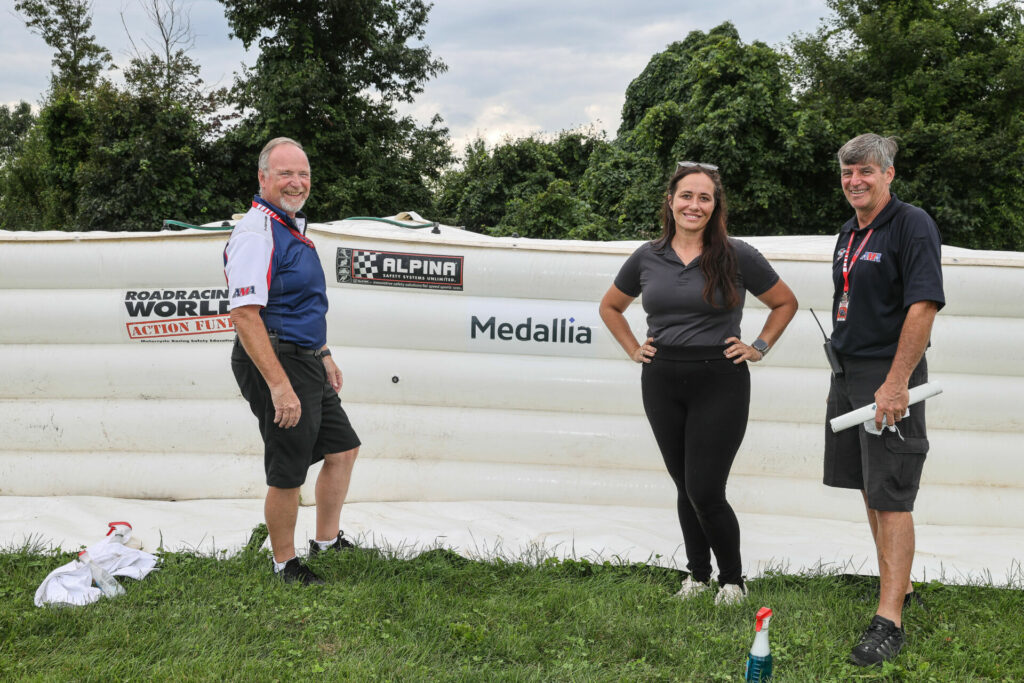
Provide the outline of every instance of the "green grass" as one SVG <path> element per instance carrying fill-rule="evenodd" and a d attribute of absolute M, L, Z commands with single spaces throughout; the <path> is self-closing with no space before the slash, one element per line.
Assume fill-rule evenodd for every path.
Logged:
<path fill-rule="evenodd" d="M 895 664 L 869 671 L 846 664 L 847 653 L 874 612 L 878 579 L 848 575 L 795 576 L 778 573 L 748 582 L 752 596 L 745 605 L 717 609 L 709 593 L 686 603 L 672 599 L 681 573 L 656 566 L 558 559 L 537 552 L 515 560 L 470 561 L 442 548 L 423 552 L 359 550 L 318 557 L 311 563 L 329 582 L 316 588 L 286 585 L 271 576 L 267 551 L 247 550 L 229 559 L 161 552 L 162 567 L 141 582 L 125 580 L 127 595 L 80 608 L 36 608 L 32 602 L 35 589 L 50 571 L 74 558 L 73 552 L 47 552 L 28 544 L 0 553 L 0 680 L 207 680 L 740 681 L 753 635 L 753 616 L 759 606 L 772 606 L 771 640 L 777 681 L 1024 681 L 1024 590 L 977 586 L 919 585 L 927 608 L 913 607 L 904 615 L 909 643 Z"/>

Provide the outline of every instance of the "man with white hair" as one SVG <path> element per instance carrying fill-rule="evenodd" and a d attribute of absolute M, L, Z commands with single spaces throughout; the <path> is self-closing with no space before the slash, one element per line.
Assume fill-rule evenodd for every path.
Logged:
<path fill-rule="evenodd" d="M 880 595 L 877 613 L 849 657 L 858 666 L 876 665 L 895 657 L 903 646 L 902 609 L 914 596 L 910 576 L 915 547 L 912 512 L 928 447 L 924 402 L 909 406 L 908 389 L 928 381 L 925 353 L 936 313 L 944 304 L 938 226 L 925 211 L 899 200 L 889 189 L 896 173 L 892 162 L 898 147 L 894 139 L 866 133 L 849 141 L 838 152 L 842 189 L 855 214 L 839 232 L 833 260 L 834 301 L 832 342 L 843 372 L 833 375 L 829 392 L 825 433 L 824 484 L 861 490 L 879 561 Z M 827 425 L 830 418 L 875 402 L 875 433 L 861 427 L 834 434 Z"/>
<path fill-rule="evenodd" d="M 235 225 L 224 252 L 224 268 L 229 290 L 231 318 L 237 334 L 232 354 L 232 369 L 240 389 L 257 418 L 265 447 L 264 464 L 268 489 L 265 502 L 265 516 L 272 548 L 275 573 L 285 580 L 309 585 L 324 582 L 296 556 L 294 540 L 300 488 L 312 463 L 324 461 L 316 483 L 316 538 L 310 541 L 309 554 L 353 547 L 338 526 L 360 442 L 342 407 L 338 394 L 344 379 L 326 344 L 326 315 L 328 307 L 325 275 L 313 242 L 305 236 L 306 217 L 300 212 L 310 192 L 310 165 L 300 143 L 282 136 L 267 143 L 258 158 L 259 195 L 254 197 L 250 211 Z"/>

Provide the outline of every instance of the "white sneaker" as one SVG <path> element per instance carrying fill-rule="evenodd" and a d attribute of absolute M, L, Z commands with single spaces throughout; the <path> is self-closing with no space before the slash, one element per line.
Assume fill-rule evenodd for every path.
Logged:
<path fill-rule="evenodd" d="M 710 589 L 710 585 L 697 581 L 693 580 L 691 576 L 688 576 L 682 581 L 680 590 L 675 593 L 675 597 L 684 600 L 692 598 Z"/>
<path fill-rule="evenodd" d="M 720 588 L 715 597 L 715 605 L 732 605 L 741 603 L 746 599 L 748 592 L 745 586 L 740 586 L 736 584 L 723 584 Z"/>

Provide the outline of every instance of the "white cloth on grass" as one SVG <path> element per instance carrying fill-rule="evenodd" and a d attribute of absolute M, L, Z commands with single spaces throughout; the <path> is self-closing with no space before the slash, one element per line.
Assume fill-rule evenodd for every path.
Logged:
<path fill-rule="evenodd" d="M 52 571 L 41 583 L 35 594 L 34 603 L 39 608 L 47 605 L 60 606 L 65 605 L 76 606 L 85 605 L 98 601 L 102 595 L 100 589 L 92 585 L 92 576 L 88 566 L 76 559 Z M 143 551 L 127 547 L 108 536 L 96 544 L 89 546 L 86 550 L 93 561 L 114 576 L 122 576 L 140 580 L 153 571 L 157 562 L 156 556 Z"/>

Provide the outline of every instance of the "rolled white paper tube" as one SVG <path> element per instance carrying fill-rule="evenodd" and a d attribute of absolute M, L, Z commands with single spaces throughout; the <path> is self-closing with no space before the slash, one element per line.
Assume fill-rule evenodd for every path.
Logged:
<path fill-rule="evenodd" d="M 876 404 L 872 403 L 839 416 L 830 420 L 831 430 L 835 433 L 874 419 L 876 411 Z M 909 404 L 914 404 L 942 393 L 942 387 L 934 382 L 929 382 L 909 389 Z"/>

